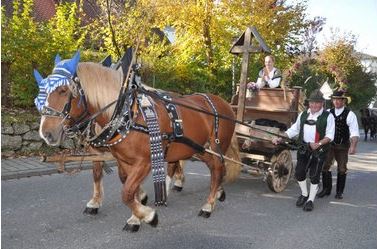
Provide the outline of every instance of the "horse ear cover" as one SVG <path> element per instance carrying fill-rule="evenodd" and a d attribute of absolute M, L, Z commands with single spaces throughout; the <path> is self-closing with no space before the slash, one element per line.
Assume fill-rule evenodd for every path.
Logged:
<path fill-rule="evenodd" d="M 54 66 L 55 65 L 56 66 L 61 60 L 61 58 L 59 54 L 57 54 L 55 58 Z"/>
<path fill-rule="evenodd" d="M 77 51 L 73 57 L 69 62 L 67 66 L 67 68 L 73 76 L 76 72 L 76 69 L 78 64 L 80 60 L 80 51 Z"/>
<path fill-rule="evenodd" d="M 42 83 L 43 78 L 40 74 L 35 68 L 34 70 L 34 76 L 39 87 L 40 85 L 41 81 Z"/>

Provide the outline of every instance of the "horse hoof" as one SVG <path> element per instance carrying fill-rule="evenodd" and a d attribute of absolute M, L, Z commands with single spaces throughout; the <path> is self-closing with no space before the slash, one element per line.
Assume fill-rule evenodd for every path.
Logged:
<path fill-rule="evenodd" d="M 86 207 L 84 211 L 83 210 L 83 214 L 88 215 L 97 215 L 98 213 L 98 208 L 92 208 Z"/>
<path fill-rule="evenodd" d="M 199 214 L 197 215 L 205 218 L 209 218 L 211 215 L 211 213 L 207 211 L 200 210 Z"/>
<path fill-rule="evenodd" d="M 126 224 L 122 230 L 124 231 L 131 232 L 137 232 L 139 230 L 140 226 L 141 225 L 135 224 Z"/>
<path fill-rule="evenodd" d="M 174 185 L 172 189 L 173 190 L 179 192 L 181 192 L 183 188 L 184 187 L 181 187 Z"/>
<path fill-rule="evenodd" d="M 156 212 L 151 222 L 147 223 L 153 227 L 156 227 L 158 224 L 158 216 Z"/>
<path fill-rule="evenodd" d="M 221 202 L 225 201 L 226 197 L 225 191 L 222 191 L 222 192 L 219 198 L 217 199 Z"/>
<path fill-rule="evenodd" d="M 143 205 L 146 205 L 148 200 L 148 196 L 146 195 L 141 201 L 142 206 Z"/>

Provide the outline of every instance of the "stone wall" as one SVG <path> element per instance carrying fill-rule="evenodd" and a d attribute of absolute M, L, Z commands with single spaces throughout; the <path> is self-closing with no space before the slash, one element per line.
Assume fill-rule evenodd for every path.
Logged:
<path fill-rule="evenodd" d="M 2 152 L 6 154 L 19 152 L 22 153 L 26 153 L 40 150 L 44 147 L 47 147 L 47 144 L 40 138 L 38 130 L 39 130 L 39 123 L 35 123 L 25 124 L 20 124 L 16 123 L 10 124 L 6 123 L 2 123 L 1 128 L 1 148 Z M 60 146 L 63 148 L 74 148 L 74 143 L 72 139 L 68 139 Z"/>

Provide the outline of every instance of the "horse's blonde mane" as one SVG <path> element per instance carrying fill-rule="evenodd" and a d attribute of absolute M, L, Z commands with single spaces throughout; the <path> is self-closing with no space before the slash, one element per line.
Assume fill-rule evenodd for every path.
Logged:
<path fill-rule="evenodd" d="M 107 68 L 98 63 L 88 62 L 84 62 L 78 64 L 77 74 L 80 81 L 82 87 L 85 93 L 88 103 L 99 109 L 103 108 L 105 106 L 118 98 L 119 93 L 122 82 L 123 77 L 122 72 L 109 68 Z M 114 105 L 105 111 L 109 118 L 114 110 Z"/>

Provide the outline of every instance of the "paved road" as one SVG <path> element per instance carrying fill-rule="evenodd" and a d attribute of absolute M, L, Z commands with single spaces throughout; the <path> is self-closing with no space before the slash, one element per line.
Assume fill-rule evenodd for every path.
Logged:
<path fill-rule="evenodd" d="M 338 201 L 332 196 L 316 201 L 314 211 L 309 214 L 294 206 L 298 191 L 298 187 L 293 180 L 284 192 L 279 194 L 272 193 L 261 179 L 243 175 L 234 183 L 226 187 L 227 198 L 224 203 L 218 203 L 215 211 L 209 219 L 196 216 L 207 195 L 209 183 L 208 171 L 201 163 L 189 162 L 186 171 L 187 180 L 183 192 L 179 193 L 173 192 L 169 197 L 168 207 L 157 207 L 160 220 L 159 226 L 155 229 L 144 223 L 137 234 L 126 233 L 121 230 L 131 212 L 120 202 L 120 184 L 116 172 L 104 178 L 105 194 L 105 202 L 97 217 L 88 217 L 81 214 L 92 190 L 90 171 L 84 171 L 74 176 L 59 174 L 2 181 L 1 191 L 2 197 L 2 225 L 1 248 L 33 249 L 78 248 L 209 248 L 256 248 L 260 249 L 281 248 L 327 248 L 332 249 L 377 248 L 377 142 L 360 143 L 358 155 L 351 158 L 350 169 L 344 200 Z M 153 193 L 150 178 L 145 185 L 148 193 Z"/>

